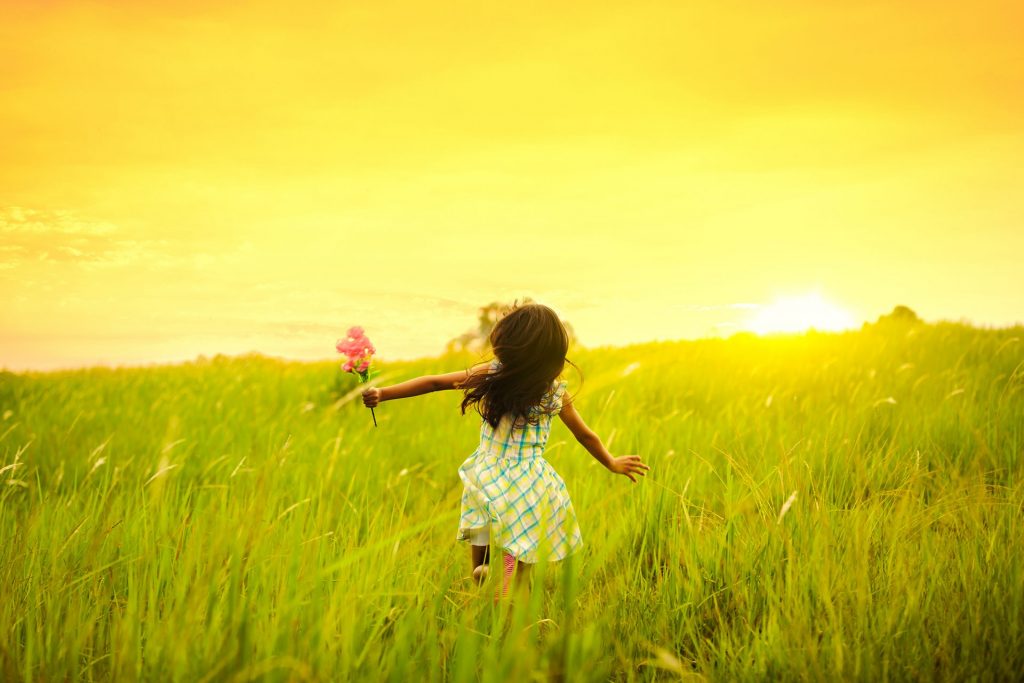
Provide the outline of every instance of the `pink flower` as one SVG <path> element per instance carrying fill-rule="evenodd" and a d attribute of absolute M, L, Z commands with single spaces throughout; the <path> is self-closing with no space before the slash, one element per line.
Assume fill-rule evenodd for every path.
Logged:
<path fill-rule="evenodd" d="M 347 361 L 342 365 L 342 369 L 347 372 L 357 372 L 364 375 L 369 369 L 371 358 L 377 350 L 366 336 L 362 327 L 354 326 L 348 329 L 346 338 L 337 340 L 336 350 L 347 357 Z"/>
<path fill-rule="evenodd" d="M 356 338 L 350 338 L 343 340 L 339 340 L 336 347 L 339 353 L 343 353 L 351 358 L 358 358 L 375 354 L 375 348 L 368 338 L 363 336 Z"/>
<path fill-rule="evenodd" d="M 346 360 L 341 367 L 343 371 L 357 374 L 361 381 L 366 382 L 370 378 L 369 369 L 372 357 L 375 353 L 375 348 L 366 336 L 363 328 L 359 326 L 353 326 L 348 329 L 346 338 L 337 340 L 336 345 L 337 352 L 346 355 Z M 377 426 L 376 419 L 371 408 L 375 428 Z"/>

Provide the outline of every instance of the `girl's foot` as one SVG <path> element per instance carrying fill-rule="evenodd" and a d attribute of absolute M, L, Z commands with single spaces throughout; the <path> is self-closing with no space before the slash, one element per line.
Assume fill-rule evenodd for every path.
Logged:
<path fill-rule="evenodd" d="M 472 573 L 473 579 L 479 584 L 483 583 L 486 579 L 488 575 L 489 569 L 488 564 L 482 564 L 476 567 L 475 567 Z"/>

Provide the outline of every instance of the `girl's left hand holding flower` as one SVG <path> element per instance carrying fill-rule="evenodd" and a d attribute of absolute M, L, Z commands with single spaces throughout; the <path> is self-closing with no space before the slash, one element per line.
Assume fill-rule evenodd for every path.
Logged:
<path fill-rule="evenodd" d="M 382 389 L 372 387 L 365 390 L 362 395 L 364 406 L 371 408 L 378 406 L 382 399 Z"/>

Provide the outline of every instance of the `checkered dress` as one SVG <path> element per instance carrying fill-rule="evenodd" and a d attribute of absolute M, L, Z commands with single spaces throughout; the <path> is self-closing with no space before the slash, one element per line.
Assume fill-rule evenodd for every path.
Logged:
<path fill-rule="evenodd" d="M 567 382 L 556 380 L 539 405 L 530 411 L 539 418 L 538 424 L 513 427 L 509 416 L 504 416 L 496 429 L 482 420 L 480 446 L 458 469 L 464 488 L 458 540 L 468 540 L 472 530 L 489 527 L 492 544 L 523 562 L 536 563 L 542 559 L 559 560 L 576 551 L 583 543 L 571 501 L 564 482 L 542 455 L 549 435 L 552 417 L 560 411 Z"/>

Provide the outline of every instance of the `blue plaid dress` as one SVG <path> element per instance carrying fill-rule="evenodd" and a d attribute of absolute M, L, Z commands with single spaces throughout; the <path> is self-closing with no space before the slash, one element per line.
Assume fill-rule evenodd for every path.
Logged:
<path fill-rule="evenodd" d="M 460 465 L 459 474 L 464 485 L 458 540 L 468 540 L 478 530 L 489 529 L 492 544 L 523 562 L 535 563 L 543 559 L 559 560 L 576 551 L 583 543 L 574 510 L 563 480 L 542 455 L 548 438 L 552 419 L 561 409 L 566 382 L 556 380 L 539 405 L 530 410 L 539 423 L 515 426 L 506 414 L 495 429 L 484 419 L 481 425 L 479 447 Z"/>

